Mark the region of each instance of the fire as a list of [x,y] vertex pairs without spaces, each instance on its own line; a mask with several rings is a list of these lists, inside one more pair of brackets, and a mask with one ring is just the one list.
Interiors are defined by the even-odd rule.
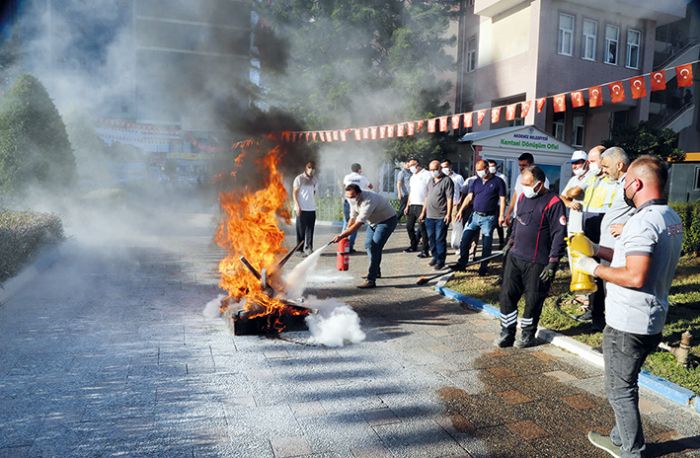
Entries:
[[[220,201],[223,217],[216,233],[215,240],[228,253],[219,263],[220,280],[219,286],[229,293],[228,299],[237,301],[245,298],[245,310],[251,318],[264,315],[281,314],[286,308],[285,303],[267,292],[260,281],[241,262],[240,257],[244,256],[258,272],[266,271],[269,285],[277,292],[284,289],[278,276],[274,275],[277,261],[288,251],[283,245],[285,235],[279,224],[281,219],[289,224],[291,215],[287,207],[288,194],[283,184],[283,177],[279,169],[282,152],[279,146],[271,149],[262,159],[258,159],[255,164],[261,173],[266,175],[260,188],[254,190],[246,187],[220,193]],[[243,166],[242,154],[236,160],[232,177]]]

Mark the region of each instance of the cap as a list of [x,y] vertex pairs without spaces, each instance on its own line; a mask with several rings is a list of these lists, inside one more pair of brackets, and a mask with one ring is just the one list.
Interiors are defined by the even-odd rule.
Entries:
[[588,157],[586,152],[581,150],[578,150],[573,152],[571,159],[569,162],[571,163],[582,160],[586,161]]

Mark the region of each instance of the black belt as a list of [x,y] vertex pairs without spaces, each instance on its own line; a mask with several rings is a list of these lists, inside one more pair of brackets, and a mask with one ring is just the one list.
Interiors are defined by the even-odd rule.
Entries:
[[483,212],[475,211],[472,213],[474,213],[479,216],[494,216],[498,213],[496,212]]

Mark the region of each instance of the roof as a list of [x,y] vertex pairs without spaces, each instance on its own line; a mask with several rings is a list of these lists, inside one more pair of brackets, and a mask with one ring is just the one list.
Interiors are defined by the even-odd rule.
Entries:
[[512,126],[503,128],[481,131],[474,132],[468,133],[462,136],[459,140],[459,142],[472,142],[499,136],[520,130],[526,127],[532,127],[530,126]]

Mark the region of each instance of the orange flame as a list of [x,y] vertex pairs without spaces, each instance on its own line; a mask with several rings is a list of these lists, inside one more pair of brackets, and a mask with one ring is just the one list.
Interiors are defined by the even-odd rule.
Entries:
[[[240,256],[244,256],[260,273],[264,268],[268,275],[268,283],[279,282],[274,273],[277,261],[288,251],[283,245],[284,233],[279,224],[281,219],[289,223],[291,214],[287,208],[288,195],[283,183],[283,178],[278,166],[281,158],[281,150],[279,146],[273,148],[256,164],[267,175],[261,188],[256,190],[245,188],[220,193],[220,201],[223,217],[215,236],[215,241],[228,252],[219,264],[220,279],[219,286],[229,293],[229,298],[237,301],[245,297],[245,309],[250,318],[281,312],[287,307],[281,300],[269,296],[260,281],[240,262]],[[236,160],[232,177],[241,166],[242,154]],[[282,291],[282,284],[271,284],[276,291]]]

